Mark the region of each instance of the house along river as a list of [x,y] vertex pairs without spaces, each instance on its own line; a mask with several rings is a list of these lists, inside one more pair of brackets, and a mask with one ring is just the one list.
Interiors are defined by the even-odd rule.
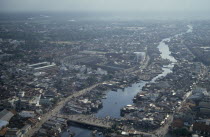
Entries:
[[[163,59],[167,59],[171,61],[171,62],[169,65],[163,66],[162,70],[164,71],[162,73],[155,77],[150,81],[141,81],[137,83],[133,83],[131,86],[127,87],[123,90],[122,89],[118,89],[116,93],[116,91],[112,91],[110,90],[107,94],[107,98],[102,100],[103,104],[103,108],[100,109],[95,115],[98,117],[104,117],[109,116],[113,118],[120,118],[120,109],[125,106],[129,104],[133,104],[133,99],[136,94],[141,91],[143,86],[150,82],[155,82],[158,78],[163,77],[172,72],[172,68],[173,68],[175,63],[177,62],[175,58],[172,56],[168,46],[165,42],[170,41],[172,37],[168,38],[166,38],[161,41],[158,46],[159,51],[161,52],[161,56]],[[92,131],[90,130],[72,126],[67,129],[75,133],[75,136],[73,137],[92,137]],[[188,29],[186,33],[188,33],[192,32],[193,28],[191,25],[187,25]],[[68,132],[63,132],[61,136],[64,137],[68,137]],[[184,33],[176,35],[174,37],[184,34]],[[95,135],[98,136],[104,136],[102,135]]]

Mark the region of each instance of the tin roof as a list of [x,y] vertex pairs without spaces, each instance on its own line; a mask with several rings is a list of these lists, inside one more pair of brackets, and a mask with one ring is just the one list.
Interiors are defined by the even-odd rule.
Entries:
[[13,113],[5,109],[1,111],[0,114],[0,120],[6,121],[10,122],[8,121],[15,115]]

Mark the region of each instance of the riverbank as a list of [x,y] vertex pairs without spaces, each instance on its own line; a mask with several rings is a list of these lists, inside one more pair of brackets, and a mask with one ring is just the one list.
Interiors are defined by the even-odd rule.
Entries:
[[[148,82],[144,81],[139,82],[131,85],[131,86],[124,89],[125,90],[119,89],[118,88],[117,92],[113,91],[109,91],[106,96],[106,97],[107,98],[102,100],[103,106],[103,108],[99,110],[100,111],[96,113],[96,116],[100,117],[104,117],[109,116],[115,118],[120,118],[120,109],[129,104],[131,104],[130,107],[133,107],[133,98],[137,93],[141,93],[143,87],[150,82],[154,82],[158,79],[163,77],[172,72],[172,69],[176,60],[172,57],[169,55],[171,54],[168,47],[167,46],[164,42],[170,39],[165,39],[161,41],[158,47],[161,53],[161,57],[166,60],[170,60],[166,63],[169,65],[162,65],[162,67],[159,67],[158,71],[153,71],[153,76],[149,75],[151,76],[147,79],[151,81],[149,81]],[[127,119],[131,120],[130,117],[129,119],[127,114],[119,123],[118,121],[118,128],[125,131],[128,131],[130,128],[126,126],[120,128],[119,126],[123,123],[123,125],[128,125],[128,123],[124,123],[129,120]],[[149,72],[153,67],[154,69],[155,67],[153,63],[150,67],[151,69],[149,70],[142,70],[142,72],[147,71]],[[138,77],[141,79],[142,79],[142,77]],[[167,63],[170,61],[170,64]],[[151,79],[151,77],[152,77],[154,78]],[[132,111],[135,112],[136,110]],[[130,110],[129,113],[131,112]]]
[[[136,106],[137,110],[132,111],[132,113],[128,113],[122,118],[116,122],[117,130],[126,132],[132,128],[132,127],[136,130],[146,132],[156,129],[158,127],[165,125],[171,118],[170,113],[174,110],[167,109],[167,107],[161,104],[157,105],[153,102],[156,101],[161,97],[163,97],[163,91],[154,90],[154,92],[149,92],[143,95],[150,95],[144,101],[144,109],[139,109],[140,106],[142,108],[142,104],[138,101],[133,104],[133,98],[136,94],[138,95],[142,95],[136,93],[141,93],[143,87],[147,84],[148,89],[151,89],[149,85],[157,80],[161,80],[163,78],[168,74],[171,73],[173,68],[176,61],[170,54],[169,48],[167,48],[168,44],[164,44],[171,39],[163,39],[159,44],[158,48],[161,53],[161,58],[157,57],[156,62],[151,63],[146,67],[140,71],[144,72],[145,71],[151,72],[150,75],[153,75],[153,78],[148,81],[139,82],[134,84],[129,84],[135,81],[137,81],[142,77],[134,76],[128,78],[131,80],[123,81],[118,81],[117,79],[109,86],[113,89],[112,91],[108,90],[103,90],[107,92],[106,96],[102,100],[103,107],[96,113],[96,117],[101,117],[101,118],[109,116],[109,117],[120,118],[120,109],[129,104],[131,104],[130,107]],[[76,98],[80,96],[74,98],[80,100],[87,98],[92,99],[88,96],[92,94],[92,98],[94,98],[93,94],[97,92],[90,92],[86,94],[81,98]],[[141,122],[138,122],[138,125],[136,125],[135,121],[138,121],[139,118],[145,124],[141,126]],[[167,86],[167,82],[159,85],[160,90],[163,86]],[[127,84],[131,86],[124,89],[116,89],[119,88],[124,88],[123,86],[127,85]],[[155,114],[151,116],[151,112],[155,112]],[[152,72],[152,68],[158,68],[153,71]],[[140,118],[137,114],[137,111],[141,116]],[[137,98],[137,100],[142,100],[142,98]],[[113,112],[109,110],[113,108]],[[132,123],[133,127],[129,125]],[[124,85],[121,84],[125,81]],[[139,130],[139,126],[142,127]],[[148,126],[151,128],[148,130]],[[147,127],[147,130],[143,129]],[[105,94],[102,92],[103,96]],[[154,63],[160,64],[158,65]],[[120,126],[125,125],[127,126]],[[133,75],[135,74],[130,74]],[[156,121],[154,122],[151,121]]]

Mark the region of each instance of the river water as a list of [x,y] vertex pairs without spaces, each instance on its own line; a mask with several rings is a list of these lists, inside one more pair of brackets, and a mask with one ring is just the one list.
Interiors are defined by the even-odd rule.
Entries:
[[[102,118],[108,116],[112,117],[113,118],[120,118],[120,109],[125,106],[129,104],[133,104],[133,101],[132,101],[134,97],[138,92],[142,91],[142,87],[146,85],[147,83],[151,82],[155,82],[158,78],[163,77],[172,72],[172,69],[177,61],[172,55],[171,57],[171,53],[167,44],[165,44],[165,42],[169,42],[171,38],[170,36],[170,38],[166,38],[161,41],[158,46],[159,51],[161,52],[161,56],[163,59],[167,59],[171,61],[171,63],[170,64],[165,66],[162,68],[163,72],[157,76],[155,77],[150,81],[141,81],[137,83],[132,84],[130,87],[126,87],[124,90],[120,89],[119,89],[116,91],[112,91],[110,90],[107,94],[107,98],[102,100],[103,104],[103,108],[98,111],[95,115]],[[77,127],[69,127],[69,129],[75,133],[77,134],[73,137],[92,137],[91,132],[91,130],[81,128]],[[188,33],[192,32],[193,28],[192,26],[188,25],[188,29],[186,33]],[[65,131],[62,135],[62,137],[68,137],[68,133],[66,132]],[[183,34],[179,34],[174,36],[177,37],[178,35],[182,35]],[[96,136],[99,137],[99,136],[100,135]]]

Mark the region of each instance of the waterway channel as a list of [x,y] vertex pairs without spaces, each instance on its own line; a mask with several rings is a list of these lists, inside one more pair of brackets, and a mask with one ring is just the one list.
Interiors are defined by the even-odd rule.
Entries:
[[[143,86],[150,82],[155,82],[158,78],[163,77],[172,72],[172,69],[177,61],[172,55],[171,57],[171,53],[167,44],[164,43],[171,40],[170,39],[173,37],[169,37],[171,38],[166,38],[161,41],[158,46],[159,51],[161,52],[161,56],[163,59],[167,59],[171,61],[171,62],[169,65],[163,66],[162,71],[163,69],[163,72],[155,77],[150,81],[141,81],[137,83],[132,84],[130,87],[126,87],[124,90],[120,89],[119,89],[116,91],[112,91],[110,90],[107,94],[107,98],[102,100],[103,104],[103,108],[98,111],[95,115],[95,116],[100,117],[104,117],[109,116],[113,118],[120,118],[120,109],[125,106],[129,104],[133,104],[133,98],[137,93],[141,91]],[[75,127],[70,127],[68,128],[76,134],[74,137],[92,137],[91,132],[91,130]],[[186,33],[192,32],[192,26],[188,25],[188,29],[189,28]],[[68,133],[66,132],[65,131],[62,135],[62,137],[68,137]],[[96,135],[96,137],[103,137],[103,135]],[[175,37],[177,36],[176,34]]]

